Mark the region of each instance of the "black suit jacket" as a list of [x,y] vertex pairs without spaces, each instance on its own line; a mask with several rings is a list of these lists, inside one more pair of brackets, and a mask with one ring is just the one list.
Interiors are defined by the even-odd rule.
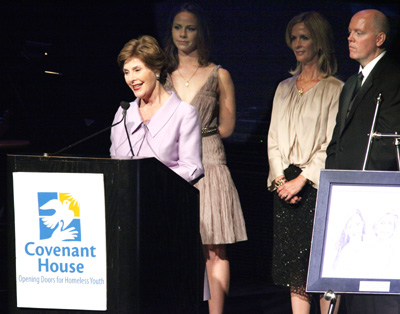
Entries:
[[[346,82],[341,93],[339,101],[339,110],[337,115],[336,124],[331,141],[327,149],[326,169],[335,169],[361,170],[363,166],[378,95],[382,94],[382,99],[375,128],[375,132],[390,133],[400,132],[400,65],[386,54],[375,66],[354,99],[350,113],[346,119],[346,115],[352,93],[357,80],[357,74],[350,77]],[[366,170],[398,170],[396,158],[396,150],[393,139],[387,138],[385,139],[374,139],[371,147]]]

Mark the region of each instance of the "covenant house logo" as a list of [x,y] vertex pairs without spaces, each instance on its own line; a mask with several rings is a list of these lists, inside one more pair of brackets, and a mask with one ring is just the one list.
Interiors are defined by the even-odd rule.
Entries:
[[70,194],[64,193],[57,193],[53,192],[49,193],[39,192],[38,195],[39,215],[40,231],[40,240],[49,239],[60,241],[81,241],[80,210],[79,202]]
[[28,256],[37,257],[38,265],[38,272],[43,273],[84,273],[85,269],[85,260],[96,257],[96,247],[92,246],[89,247],[78,245],[82,239],[81,232],[80,207],[79,201],[73,197],[70,193],[44,192],[38,192],[38,214],[40,229],[40,240],[25,243],[25,252]]

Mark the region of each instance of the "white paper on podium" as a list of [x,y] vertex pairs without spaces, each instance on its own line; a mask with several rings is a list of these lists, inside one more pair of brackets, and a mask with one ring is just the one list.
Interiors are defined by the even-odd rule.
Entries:
[[106,230],[105,225],[105,203],[103,174],[73,173],[53,173],[13,172],[15,224],[16,285],[17,291],[17,307],[87,310],[107,310]]

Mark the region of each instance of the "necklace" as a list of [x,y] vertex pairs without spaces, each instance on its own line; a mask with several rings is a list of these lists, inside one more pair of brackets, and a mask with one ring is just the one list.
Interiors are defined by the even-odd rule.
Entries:
[[179,70],[178,68],[177,70],[180,75],[184,80],[185,82],[185,86],[188,87],[189,87],[189,83],[190,81],[194,76],[197,72],[197,71],[199,68],[199,66],[197,66],[196,70],[194,72],[191,77],[187,80],[185,79]]
[[[311,85],[311,88],[317,83],[320,81],[320,78],[318,78],[316,79],[304,80],[300,80],[300,81],[304,81],[303,86],[304,87],[297,88],[298,90],[299,95],[302,96],[304,93],[305,92],[304,89],[305,87],[306,91],[307,91]],[[299,83],[299,80],[300,76],[299,76],[297,80],[297,83]]]

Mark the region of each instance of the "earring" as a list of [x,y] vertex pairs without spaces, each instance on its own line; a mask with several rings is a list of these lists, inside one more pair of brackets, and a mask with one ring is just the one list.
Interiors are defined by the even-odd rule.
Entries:
[[156,79],[159,80],[160,78],[160,74],[158,72],[156,75]]

